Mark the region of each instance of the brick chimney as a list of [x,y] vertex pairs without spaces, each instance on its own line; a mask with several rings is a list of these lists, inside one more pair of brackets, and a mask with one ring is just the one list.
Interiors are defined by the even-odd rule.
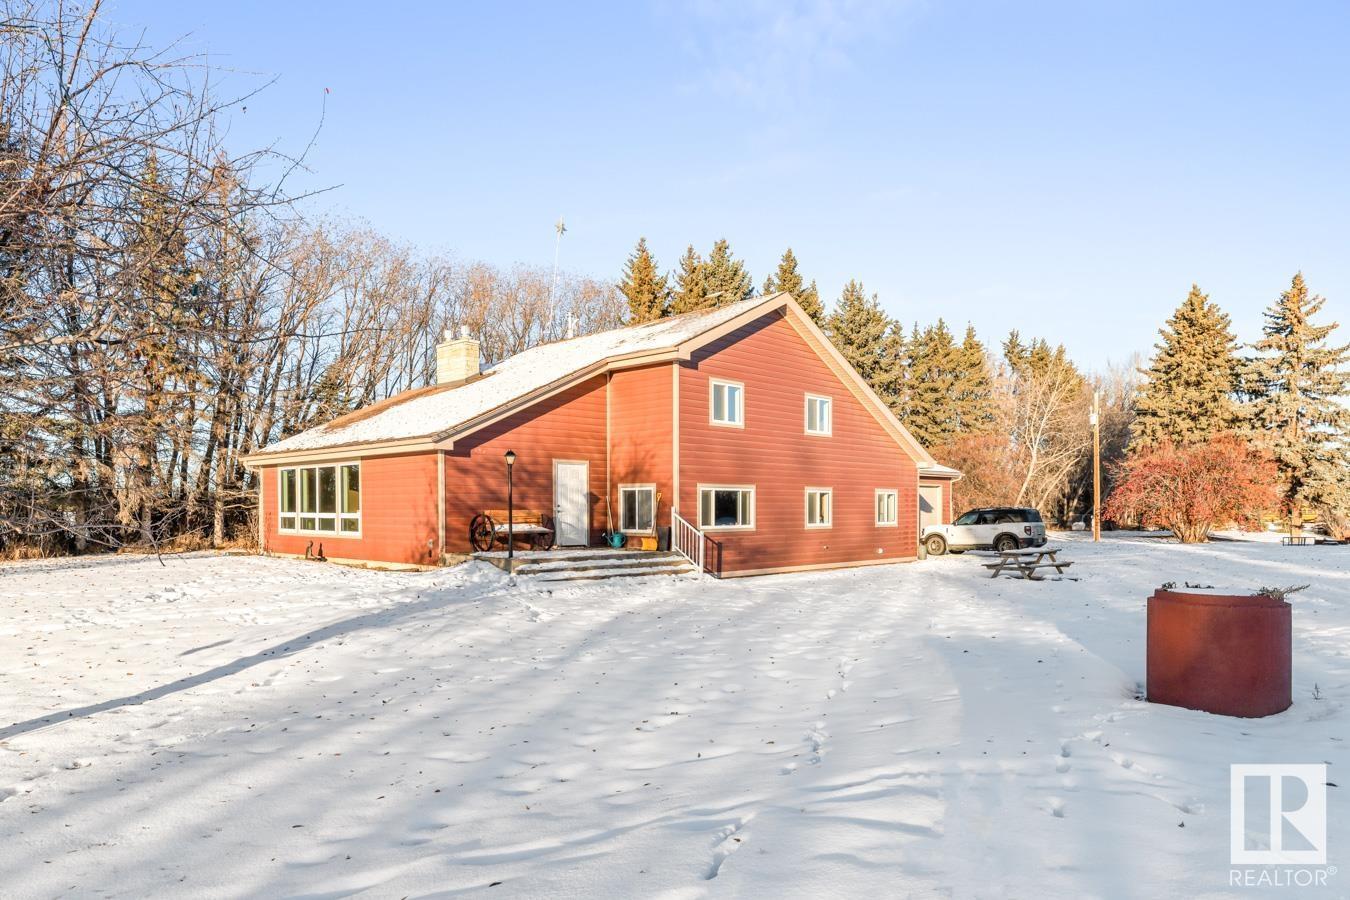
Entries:
[[469,336],[468,326],[461,326],[459,338],[453,338],[449,330],[445,331],[442,342],[436,346],[436,384],[444,384],[462,381],[480,374],[480,353],[479,342]]

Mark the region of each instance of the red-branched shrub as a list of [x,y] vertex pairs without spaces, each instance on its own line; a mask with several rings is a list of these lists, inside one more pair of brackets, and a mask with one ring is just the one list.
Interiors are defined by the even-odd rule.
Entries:
[[1202,443],[1180,448],[1169,444],[1131,454],[1119,468],[1116,485],[1104,508],[1104,518],[1120,523],[1161,523],[1170,529],[1183,543],[1205,542],[1213,528],[1233,522],[1242,527],[1258,527],[1261,513],[1277,505],[1275,464],[1269,455],[1233,435],[1221,435]]

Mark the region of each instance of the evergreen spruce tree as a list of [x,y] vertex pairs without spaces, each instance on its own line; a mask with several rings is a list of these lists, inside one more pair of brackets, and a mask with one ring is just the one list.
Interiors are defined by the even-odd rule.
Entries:
[[681,314],[707,308],[712,305],[707,296],[708,292],[706,272],[706,264],[690,244],[679,262],[674,293],[671,302],[671,311],[675,314]]
[[993,377],[984,345],[978,339],[973,325],[968,325],[962,343],[956,351],[957,367],[954,392],[958,430],[963,433],[982,432],[992,426],[995,418],[995,404],[993,392]]
[[916,324],[908,345],[905,402],[902,418],[909,430],[922,442],[931,446],[949,443],[959,435],[981,432],[989,428],[994,420],[993,380],[983,344],[978,339],[972,326],[968,326],[962,342],[958,344],[945,322],[940,319],[936,324],[920,330]]
[[729,242],[725,239],[718,239],[715,244],[704,266],[704,277],[707,293],[707,306],[720,307],[749,298],[753,293],[753,285],[751,277],[740,260],[733,257]]
[[910,432],[925,445],[943,444],[955,436],[959,429],[959,420],[956,414],[956,388],[960,361],[958,348],[950,331],[942,319],[936,323],[921,330],[915,325],[908,349],[907,360],[906,402],[903,420]]
[[878,378],[874,388],[897,417],[902,417],[908,401],[908,344],[903,327],[898,321],[892,320],[888,328],[882,348],[882,376]]
[[897,328],[881,308],[875,295],[868,296],[862,284],[852,279],[845,287],[826,325],[826,332],[838,350],[882,399],[894,410],[900,405],[903,368],[902,341],[897,339]]
[[787,291],[810,317],[819,325],[824,325],[825,314],[814,279],[807,287],[798,271],[796,257],[790,247],[784,253],[776,271],[767,277],[762,291],[766,296],[781,291]]
[[1220,433],[1232,430],[1238,422],[1238,410],[1235,398],[1239,387],[1240,362],[1229,318],[1196,285],[1192,285],[1189,295],[1160,331],[1161,339],[1149,369],[1143,373],[1148,377],[1136,402],[1132,446],[1139,448],[1154,447],[1165,441],[1181,446],[1203,442]]
[[1315,325],[1310,320],[1321,311],[1325,301],[1321,296],[1310,297],[1301,272],[1265,314],[1264,337],[1252,347],[1261,354],[1250,361],[1247,376],[1254,398],[1250,406],[1250,423],[1256,437],[1270,449],[1280,471],[1282,503],[1290,518],[1291,530],[1308,506],[1332,514],[1350,509],[1350,486],[1345,475],[1350,469],[1350,361],[1350,346],[1328,346],[1328,339],[1339,323]]
[[618,288],[627,300],[629,311],[628,324],[640,324],[656,320],[669,314],[670,294],[666,277],[658,272],[656,263],[648,249],[645,237],[641,237],[626,263]]

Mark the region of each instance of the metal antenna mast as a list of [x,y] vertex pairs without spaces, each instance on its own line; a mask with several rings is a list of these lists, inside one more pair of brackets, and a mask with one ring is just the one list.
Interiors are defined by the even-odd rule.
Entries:
[[552,280],[549,297],[551,310],[556,294],[558,267],[561,239],[566,230],[564,219],[560,216],[555,225],[556,236],[555,245],[555,256],[553,266]]

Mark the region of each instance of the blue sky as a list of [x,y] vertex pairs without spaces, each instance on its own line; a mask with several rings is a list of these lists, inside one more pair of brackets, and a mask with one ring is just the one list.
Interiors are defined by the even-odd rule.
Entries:
[[108,15],[121,28],[209,54],[222,89],[242,89],[276,76],[278,82],[231,116],[229,141],[240,149],[273,143],[296,152],[307,144],[327,97],[325,120],[300,187],[338,186],[309,208],[362,218],[396,238],[468,259],[551,264],[555,220],[567,218],[561,263],[569,270],[613,278],[640,234],[669,269],[689,242],[703,250],[725,235],[759,282],[789,244],[831,301],[848,278],[859,278],[902,321],[970,323],[992,344],[1013,327],[1063,343],[1090,368],[1152,348],[1156,329],[1196,281],[1233,316],[1241,338],[1255,339],[1264,308],[1301,268],[1335,317],[1350,307],[1350,6],[1336,3],[1060,3],[674,2],[615,4],[181,2],[113,0]]

